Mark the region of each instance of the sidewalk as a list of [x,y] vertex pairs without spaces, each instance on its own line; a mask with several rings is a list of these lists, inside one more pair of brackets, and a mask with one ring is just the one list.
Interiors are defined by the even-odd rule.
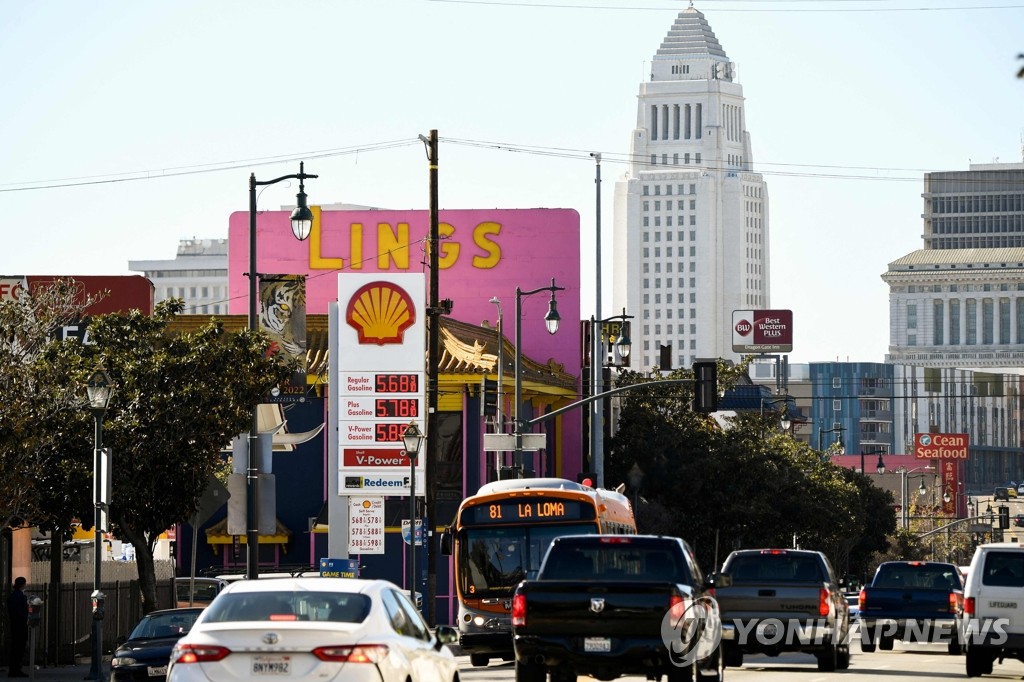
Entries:
[[[29,671],[28,664],[24,668],[29,677],[21,678],[14,678],[28,682],[74,682],[80,682],[86,678],[90,671],[90,664],[87,662],[82,664],[46,667],[39,666],[37,670]],[[104,676],[108,680],[110,676],[109,661],[105,661]],[[0,680],[7,680],[7,670],[0,671]]]

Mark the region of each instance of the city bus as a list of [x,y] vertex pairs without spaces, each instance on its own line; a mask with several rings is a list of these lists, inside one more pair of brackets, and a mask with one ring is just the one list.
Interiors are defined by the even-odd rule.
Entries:
[[470,655],[473,666],[486,666],[491,657],[513,660],[511,605],[514,589],[521,581],[535,576],[552,538],[572,534],[632,534],[636,532],[635,519],[628,498],[622,494],[558,478],[529,478],[497,481],[482,486],[477,493],[462,502],[452,525],[444,529],[441,536],[441,553],[454,556],[454,576],[458,601],[458,623],[461,650]]

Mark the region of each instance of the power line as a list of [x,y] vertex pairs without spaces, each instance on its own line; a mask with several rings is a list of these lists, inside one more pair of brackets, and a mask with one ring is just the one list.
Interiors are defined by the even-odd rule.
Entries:
[[[715,7],[714,12],[725,12],[738,13],[749,12],[768,13],[785,12],[793,13],[876,12],[939,11],[963,11],[1017,9],[1024,8],[1024,5],[978,5],[974,6],[931,7],[927,6],[910,7],[820,8],[727,8]],[[664,11],[674,9],[673,7],[650,7],[603,5],[578,5],[559,3],[529,2],[513,2],[506,0],[427,0],[431,2],[437,2],[453,4],[500,6],[533,9],[565,9],[631,11]],[[830,2],[884,2],[889,0],[826,0]],[[758,2],[761,0],[704,0],[704,2]],[[818,2],[822,0],[784,0],[790,2]]]

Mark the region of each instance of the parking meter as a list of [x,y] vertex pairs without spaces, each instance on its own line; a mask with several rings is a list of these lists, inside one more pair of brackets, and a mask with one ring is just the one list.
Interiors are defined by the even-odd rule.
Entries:
[[33,596],[28,601],[28,625],[31,627],[38,627],[41,621],[43,601],[39,596]]
[[103,592],[96,590],[91,593],[92,607],[92,614],[93,620],[102,621],[105,614],[105,604],[106,596]]

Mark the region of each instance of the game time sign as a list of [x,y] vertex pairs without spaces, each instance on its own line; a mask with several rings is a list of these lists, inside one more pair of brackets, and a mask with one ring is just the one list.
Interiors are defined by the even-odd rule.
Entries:
[[[421,273],[409,274],[368,273],[339,275],[339,372],[338,383],[339,494],[356,495],[382,491],[381,486],[369,483],[388,480],[387,494],[409,495],[410,460],[405,456],[402,436],[410,422],[415,422],[424,432],[425,378],[425,278]],[[423,452],[416,462],[417,477],[424,477]]]

